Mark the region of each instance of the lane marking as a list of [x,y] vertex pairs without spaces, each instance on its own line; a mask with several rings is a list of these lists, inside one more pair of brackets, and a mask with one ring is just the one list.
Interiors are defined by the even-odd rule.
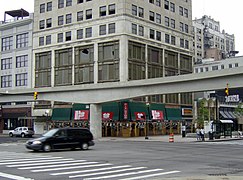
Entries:
[[[1,161],[0,165],[16,164],[22,164],[32,162],[37,162],[35,161],[40,162],[42,160],[47,161],[51,159],[48,157],[44,157],[46,158],[39,158],[27,159],[23,159],[7,160]],[[54,160],[62,158],[60,157],[53,157]]]
[[0,177],[2,177],[14,180],[34,180],[30,178],[27,178],[15,175],[9,174],[4,173],[0,172]]
[[99,171],[108,170],[115,169],[124,168],[131,167],[131,165],[125,165],[121,166],[116,166],[104,168],[91,169],[87,170],[76,171],[72,171],[57,173],[56,173],[49,174],[54,176],[61,175],[76,174],[79,173],[92,172]]

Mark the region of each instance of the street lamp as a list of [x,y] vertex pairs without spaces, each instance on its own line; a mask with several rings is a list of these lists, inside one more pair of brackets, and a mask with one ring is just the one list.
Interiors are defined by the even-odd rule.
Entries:
[[148,116],[144,118],[146,118],[146,126],[145,135],[145,139],[149,139],[148,136],[148,121],[150,117],[149,106],[151,105],[147,102],[146,104],[147,108]]

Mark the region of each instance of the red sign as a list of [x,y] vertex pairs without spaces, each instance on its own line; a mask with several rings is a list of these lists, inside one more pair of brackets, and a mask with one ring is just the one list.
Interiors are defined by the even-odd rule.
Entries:
[[123,105],[124,111],[124,118],[122,119],[127,120],[128,118],[128,103],[124,103]]
[[136,121],[137,120],[145,120],[146,117],[144,112],[135,112]]
[[163,120],[164,119],[163,112],[164,111],[156,110],[151,110],[152,115],[152,119],[155,120]]
[[102,120],[112,120],[113,118],[113,112],[102,112]]
[[89,114],[89,110],[76,110],[74,116],[74,120],[88,120]]

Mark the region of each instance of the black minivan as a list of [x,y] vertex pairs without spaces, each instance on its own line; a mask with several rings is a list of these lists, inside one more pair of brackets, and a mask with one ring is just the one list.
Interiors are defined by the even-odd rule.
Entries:
[[26,148],[29,149],[36,151],[42,150],[46,152],[48,152],[54,149],[73,149],[80,148],[84,150],[88,150],[89,146],[94,146],[93,136],[89,129],[83,128],[72,128],[68,127],[66,128],[58,128],[52,129],[47,132],[40,137],[41,138],[31,139],[26,142]]

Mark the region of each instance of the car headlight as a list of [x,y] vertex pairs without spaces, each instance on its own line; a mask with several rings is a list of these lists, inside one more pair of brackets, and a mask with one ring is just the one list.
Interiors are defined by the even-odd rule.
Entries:
[[41,141],[33,141],[33,143],[31,144],[38,145],[36,144],[41,144]]

